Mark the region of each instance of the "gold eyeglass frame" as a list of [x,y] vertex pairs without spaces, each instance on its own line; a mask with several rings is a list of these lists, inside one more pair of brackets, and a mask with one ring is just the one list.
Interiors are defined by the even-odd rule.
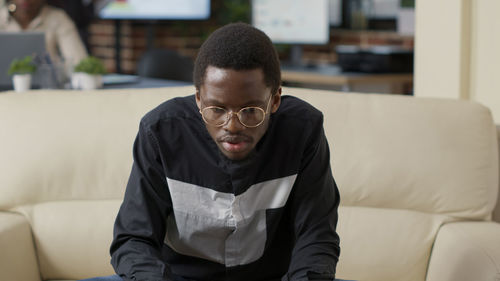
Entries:
[[[200,113],[205,123],[211,126],[218,127],[222,127],[226,125],[233,117],[234,114],[236,114],[238,121],[244,126],[248,128],[254,128],[260,126],[265,120],[266,116],[268,113],[270,102],[273,96],[271,93],[271,95],[266,106],[266,110],[256,106],[252,106],[241,108],[238,112],[228,111],[227,109],[217,106],[211,106],[205,107],[199,110]],[[241,121],[241,119],[240,115],[242,111],[249,108],[256,109],[260,110],[260,111],[264,112],[264,114],[262,120],[258,124],[253,126],[249,126],[245,124]],[[226,118],[224,122],[219,125],[216,125],[212,124],[206,120],[204,114],[203,116],[203,111],[211,108],[215,108],[223,110],[226,112]]]

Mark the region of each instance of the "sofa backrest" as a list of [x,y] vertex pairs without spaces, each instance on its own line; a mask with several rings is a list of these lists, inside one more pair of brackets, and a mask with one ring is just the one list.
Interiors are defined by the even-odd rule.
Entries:
[[341,94],[324,91],[313,91],[305,89],[285,89],[283,93],[298,96],[318,107],[325,115],[325,129],[330,143],[334,175],[339,185],[343,205],[413,210],[425,213],[441,214],[458,218],[481,219],[489,219],[497,200],[498,184],[498,158],[495,126],[489,109],[476,103],[455,100],[374,94]]
[[49,201],[68,200],[115,199],[122,198],[132,163],[132,147],[141,117],[147,112],[165,100],[178,96],[188,95],[195,92],[193,87],[163,89],[150,89],[137,93],[137,90],[103,90],[92,92],[64,91],[40,91],[25,93],[0,94],[0,169],[2,173],[0,177],[0,210]]
[[[498,175],[497,143],[495,129],[489,110],[481,105],[468,102],[383,95],[349,94],[286,87],[282,93],[298,96],[319,108],[325,115],[325,130],[330,142],[334,175],[340,187],[343,205],[403,209],[477,219],[489,218],[496,202]],[[95,92],[43,91],[25,94],[0,94],[0,181],[0,210],[39,202],[76,199],[116,199],[122,197],[132,162],[131,150],[140,118],[148,111],[167,99],[194,93],[194,87],[137,90],[103,90]]]

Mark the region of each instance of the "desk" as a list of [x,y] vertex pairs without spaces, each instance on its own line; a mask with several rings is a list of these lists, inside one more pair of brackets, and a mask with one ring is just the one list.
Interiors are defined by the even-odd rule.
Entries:
[[384,84],[389,86],[388,93],[401,94],[406,93],[405,86],[413,83],[413,73],[382,73],[384,74],[372,73],[342,72],[341,68],[336,65],[319,65],[314,67],[292,66],[282,66],[282,80],[285,82],[304,84],[309,84],[325,86],[336,86],[340,87],[342,91],[349,91],[356,90],[356,86],[365,85]]
[[[193,83],[181,81],[160,79],[144,77],[141,77],[133,75],[111,74],[108,74],[103,76],[103,89],[114,89],[137,88],[148,88],[165,87],[186,86],[193,85]],[[7,85],[3,87],[0,86],[0,91],[8,91],[13,90],[12,85]],[[39,89],[41,88],[35,85],[31,89]],[[67,90],[71,86],[67,83]]]
[[104,81],[103,89],[111,89],[134,88],[150,88],[163,87],[186,86],[193,85],[193,83],[181,81],[160,79],[145,77],[141,77],[133,75],[112,74],[108,74],[103,77],[103,83]]

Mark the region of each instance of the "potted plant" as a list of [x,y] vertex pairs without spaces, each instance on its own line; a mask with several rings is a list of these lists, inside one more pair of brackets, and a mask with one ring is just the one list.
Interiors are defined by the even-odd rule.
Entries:
[[10,65],[8,70],[8,74],[13,76],[13,80],[14,90],[17,92],[23,92],[29,90],[31,87],[31,83],[32,75],[36,70],[36,65],[33,61],[33,57],[28,55],[21,59],[17,58],[12,61]]
[[93,56],[89,56],[78,63],[74,69],[72,76],[71,82],[73,89],[79,89],[88,90],[100,88],[102,87],[102,75],[106,73],[106,70],[101,60]]

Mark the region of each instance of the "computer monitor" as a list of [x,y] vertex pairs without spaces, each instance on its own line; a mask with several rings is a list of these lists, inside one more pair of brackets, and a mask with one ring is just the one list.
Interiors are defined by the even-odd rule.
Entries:
[[210,0],[108,0],[101,8],[99,12],[99,17],[105,19],[126,19],[149,20],[198,20],[210,18]]
[[293,65],[302,64],[301,60],[302,53],[301,49],[302,45],[323,45],[328,43],[330,35],[329,0],[324,0],[252,0],[252,24],[259,29],[265,32],[271,39],[273,43],[292,44],[291,61],[289,62]]

